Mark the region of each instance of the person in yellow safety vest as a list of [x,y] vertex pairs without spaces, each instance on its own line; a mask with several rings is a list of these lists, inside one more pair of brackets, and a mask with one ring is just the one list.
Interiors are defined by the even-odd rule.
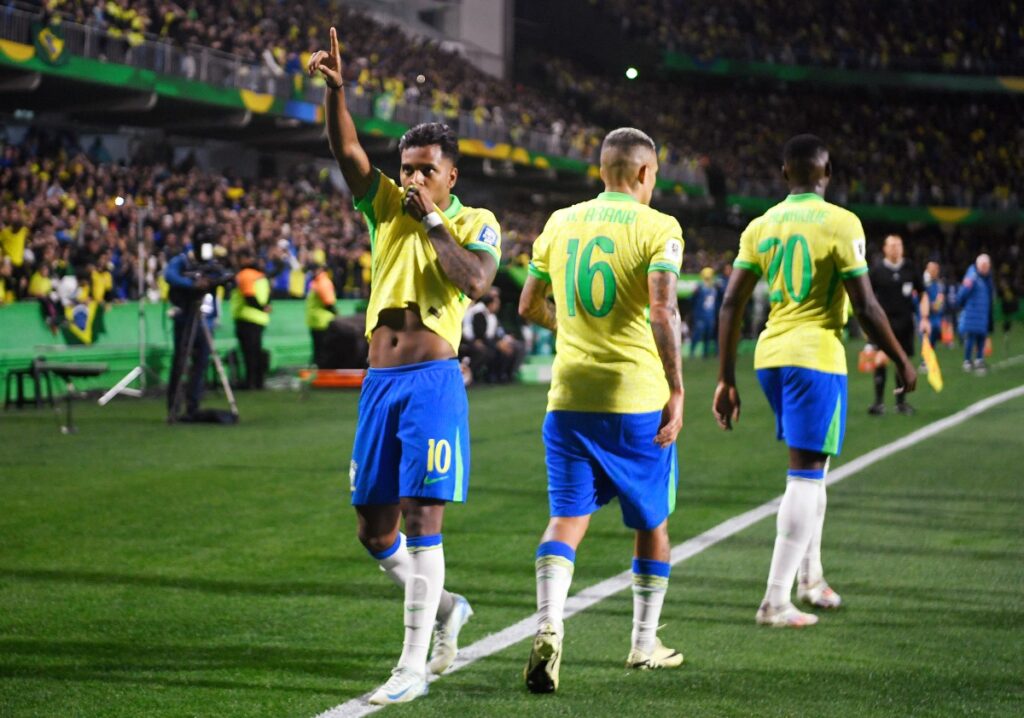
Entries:
[[266,276],[258,267],[258,262],[251,249],[245,248],[238,252],[238,262],[240,270],[236,276],[236,291],[232,294],[231,305],[232,315],[235,325],[235,331],[245,368],[245,380],[239,385],[241,389],[262,389],[264,382],[264,370],[262,356],[262,338],[263,330],[270,322],[270,284]]
[[313,264],[313,277],[310,283],[305,301],[306,315],[306,322],[311,334],[313,351],[313,363],[318,367],[323,368],[328,364],[328,359],[325,355],[327,334],[328,327],[336,316],[336,292],[330,273],[321,261],[317,260]]

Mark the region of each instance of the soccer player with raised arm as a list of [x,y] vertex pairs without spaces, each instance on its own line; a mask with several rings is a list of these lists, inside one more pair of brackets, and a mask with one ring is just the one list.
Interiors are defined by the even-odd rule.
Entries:
[[591,514],[617,496],[626,526],[634,530],[632,646],[625,664],[634,669],[671,668],[683,664],[681,652],[663,646],[656,633],[670,573],[667,519],[675,506],[677,483],[676,438],[683,423],[683,389],[676,285],[683,254],[682,230],[676,220],[649,207],[658,169],[655,143],[639,129],[622,128],[609,133],[602,144],[600,173],[606,188],[597,198],[554,212],[537,240],[519,306],[520,315],[557,333],[553,377],[543,429],[547,465],[550,520],[536,553],[538,628],[524,674],[527,688],[534,693],[554,692],[558,687],[562,648],[564,608],[573,574],[576,551],[586,532]]
[[[445,567],[442,545],[442,521],[446,502],[465,502],[469,475],[468,403],[457,356],[463,315],[471,301],[483,296],[493,282],[499,258],[500,228],[491,211],[464,207],[451,191],[457,180],[458,139],[448,126],[434,123],[413,126],[400,140],[400,185],[372,166],[360,143],[346,104],[337,32],[330,28],[330,51],[316,51],[309,60],[309,74],[320,73],[327,84],[325,107],[328,140],[333,154],[370,228],[373,283],[366,316],[370,368],[362,389],[350,471],[352,501],[357,513],[359,539],[384,572],[404,590],[405,637],[402,654],[389,680],[368,699],[374,704],[405,703],[427,692],[427,670],[439,675],[455,661],[458,631],[472,613],[467,600],[444,589]],[[432,628],[435,641],[428,665],[427,656]]]
[[739,418],[740,400],[735,377],[737,345],[745,305],[762,275],[768,283],[770,307],[768,323],[758,340],[754,361],[757,376],[776,418],[776,434],[790,447],[786,489],[777,517],[777,533],[766,593],[755,617],[758,624],[780,627],[800,627],[816,624],[818,616],[798,610],[791,601],[792,586],[799,572],[798,598],[816,608],[837,609],[842,600],[824,579],[820,551],[826,504],[825,478],[830,457],[838,455],[843,445],[847,408],[847,367],[841,332],[846,320],[847,296],[866,334],[894,361],[905,392],[914,391],[917,375],[891,328],[871,288],[865,256],[865,236],[859,220],[851,212],[823,200],[831,174],[830,154],[821,139],[809,134],[790,138],[783,150],[783,175],[791,192],[787,198],[750,223],[740,238],[740,247],[720,313],[720,373],[712,410],[722,429],[730,429]]

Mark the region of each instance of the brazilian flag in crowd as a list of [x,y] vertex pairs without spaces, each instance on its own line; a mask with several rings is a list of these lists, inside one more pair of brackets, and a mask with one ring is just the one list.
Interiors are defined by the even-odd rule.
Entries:
[[68,57],[61,21],[57,20],[45,25],[38,23],[33,24],[32,30],[38,58],[51,65],[58,65],[67,63]]
[[91,345],[105,329],[104,320],[104,307],[102,303],[91,299],[77,300],[64,308],[65,322],[61,324],[62,333],[67,344],[72,345],[82,344]]

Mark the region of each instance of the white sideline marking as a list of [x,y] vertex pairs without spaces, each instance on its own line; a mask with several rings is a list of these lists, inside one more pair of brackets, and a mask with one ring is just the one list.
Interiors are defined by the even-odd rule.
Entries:
[[[915,445],[1000,404],[1024,395],[1024,384],[979,401],[954,414],[925,426],[897,440],[861,455],[830,472],[826,480],[828,485],[834,484],[892,455]],[[764,504],[727,520],[701,534],[674,547],[671,552],[671,563],[675,565],[696,555],[777,512],[782,496],[778,496]],[[496,633],[491,634],[460,650],[457,659],[446,673],[457,671],[472,663],[496,653],[534,635],[536,628],[536,618],[532,615]],[[631,571],[626,571],[578,592],[567,599],[564,615],[566,619],[629,587],[632,582]],[[383,708],[367,704],[370,692],[320,713],[316,718],[360,718]]]

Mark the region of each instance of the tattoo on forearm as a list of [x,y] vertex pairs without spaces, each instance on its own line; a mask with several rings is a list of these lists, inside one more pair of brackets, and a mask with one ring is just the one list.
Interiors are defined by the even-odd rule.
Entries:
[[531,321],[544,327],[553,332],[557,330],[557,314],[555,304],[543,297],[535,301],[531,309]]
[[487,279],[483,265],[473,252],[464,248],[457,243],[443,224],[430,230],[428,236],[436,252],[443,271],[450,281],[469,297],[478,298],[486,289]]
[[666,272],[656,272],[650,277],[651,301],[651,326],[657,348],[669,386],[672,391],[682,390],[682,379],[681,358],[679,349],[680,321],[676,296],[676,276]]

